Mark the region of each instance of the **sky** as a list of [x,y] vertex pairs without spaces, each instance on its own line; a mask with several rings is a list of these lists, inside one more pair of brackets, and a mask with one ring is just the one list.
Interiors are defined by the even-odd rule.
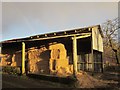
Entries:
[[2,41],[7,40],[8,40],[16,38],[20,38],[35,35],[46,33],[53,32],[68,30],[75,28],[77,28],[95,25],[104,23],[106,20],[111,19],[118,17],[118,3],[116,2],[3,2],[2,5]]

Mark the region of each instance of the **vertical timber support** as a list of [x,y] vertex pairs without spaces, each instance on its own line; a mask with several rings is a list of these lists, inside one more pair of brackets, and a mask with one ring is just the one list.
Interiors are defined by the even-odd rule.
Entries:
[[22,42],[22,74],[25,74],[25,44],[26,43]]
[[94,72],[94,58],[93,45],[93,38],[91,36],[91,54],[92,66],[92,72]]
[[94,58],[93,49],[91,53],[92,63],[92,72],[94,72]]
[[75,35],[73,38],[72,36],[73,44],[73,75],[76,76],[77,72],[77,40]]
[[104,70],[104,66],[103,57],[103,52],[101,55],[101,70],[102,74]]

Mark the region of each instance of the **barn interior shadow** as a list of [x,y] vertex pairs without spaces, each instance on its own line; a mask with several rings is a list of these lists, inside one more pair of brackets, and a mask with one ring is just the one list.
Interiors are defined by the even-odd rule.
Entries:
[[40,61],[36,63],[36,65],[40,74],[50,74],[49,66],[50,54],[51,51],[49,50],[45,50],[47,51],[42,52],[39,57],[40,57]]

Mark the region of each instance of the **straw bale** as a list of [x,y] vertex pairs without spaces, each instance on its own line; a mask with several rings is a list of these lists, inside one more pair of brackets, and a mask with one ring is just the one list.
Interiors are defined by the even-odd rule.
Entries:
[[49,73],[49,52],[46,47],[41,47],[40,49],[36,49],[34,48],[28,51],[28,58],[29,62],[30,72],[40,74],[41,73],[45,74]]
[[0,66],[6,66],[11,64],[11,60],[12,56],[8,54],[2,54],[0,55],[1,61]]
[[[51,56],[49,64],[50,64],[50,70],[51,74],[55,74],[55,72],[57,76],[67,76],[71,74],[72,74],[72,66],[69,65],[67,57],[67,53],[65,52],[67,52],[63,44],[61,43],[55,43],[57,44],[50,45],[49,48],[51,51]],[[55,67],[55,70],[53,70],[53,67]]]

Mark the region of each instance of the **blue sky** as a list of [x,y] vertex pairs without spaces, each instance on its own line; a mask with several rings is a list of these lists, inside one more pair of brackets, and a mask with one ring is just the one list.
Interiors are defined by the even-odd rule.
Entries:
[[62,3],[56,2],[44,2],[46,3],[40,2],[3,2],[2,5],[2,40],[6,40],[10,39],[17,38],[25,37],[38,34],[47,33],[55,31],[67,30],[68,29],[76,28],[94,25],[103,23],[104,22],[109,19],[113,19],[117,17],[118,15],[118,3],[116,2],[75,2],[77,3],[70,2],[64,3],[66,2],[60,2]]

